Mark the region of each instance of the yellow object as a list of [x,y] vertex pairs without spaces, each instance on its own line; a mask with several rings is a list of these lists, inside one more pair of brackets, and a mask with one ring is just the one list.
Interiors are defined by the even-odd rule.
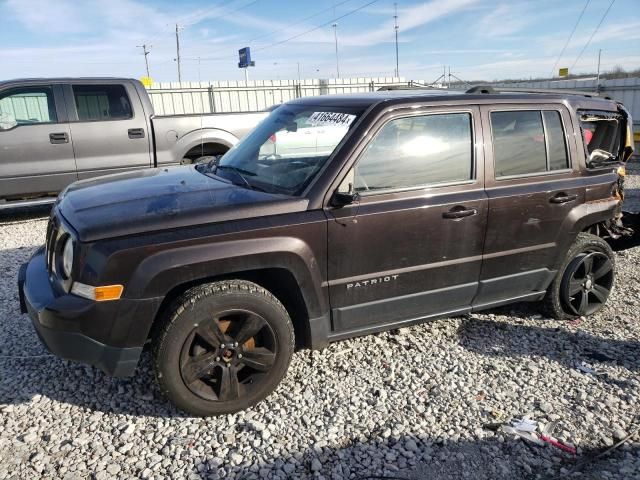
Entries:
[[145,76],[140,78],[141,83],[147,88],[149,88],[153,83],[153,81],[151,77],[150,77]]
[[622,177],[625,177],[626,175],[626,170],[625,166],[619,166],[617,170],[617,174]]
[[112,285],[108,286],[95,287],[95,301],[102,301],[115,300],[119,299],[123,291],[123,285]]
[[569,74],[569,69],[567,68],[560,68],[559,71],[559,76],[561,77],[568,76]]

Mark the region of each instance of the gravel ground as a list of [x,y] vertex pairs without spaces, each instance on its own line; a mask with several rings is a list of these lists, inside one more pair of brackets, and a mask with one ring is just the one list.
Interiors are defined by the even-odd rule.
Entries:
[[[595,457],[639,426],[640,376],[640,274],[640,239],[617,243],[617,287],[603,312],[588,320],[570,325],[541,316],[535,305],[521,304],[463,317],[443,319],[419,326],[338,343],[320,352],[297,352],[288,374],[276,392],[257,407],[234,415],[205,419],[184,417],[161,398],[153,380],[147,352],[134,379],[113,379],[90,367],[70,363],[46,354],[26,316],[20,315],[16,285],[18,267],[44,239],[46,210],[36,210],[0,217],[0,470],[0,478],[116,478],[365,478],[446,479],[471,478],[512,479],[527,478],[640,479],[640,433],[599,459]],[[485,428],[527,414],[542,422],[558,421],[558,438],[578,445],[577,457]],[[627,182],[629,197],[640,198],[637,168]],[[584,362],[599,371],[599,375],[584,374],[575,367]],[[607,355],[610,360],[590,358],[592,351]]]

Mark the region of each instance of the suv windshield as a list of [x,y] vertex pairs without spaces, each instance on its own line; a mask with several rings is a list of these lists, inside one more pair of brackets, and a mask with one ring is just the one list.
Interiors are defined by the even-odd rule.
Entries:
[[361,111],[348,108],[301,105],[284,105],[277,108],[250,133],[220,159],[217,164],[203,171],[212,173],[249,188],[275,193],[294,195],[300,194],[317,174],[360,115]]

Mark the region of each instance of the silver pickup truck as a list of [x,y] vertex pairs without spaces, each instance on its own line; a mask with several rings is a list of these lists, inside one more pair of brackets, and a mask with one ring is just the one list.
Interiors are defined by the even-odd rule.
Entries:
[[224,153],[263,119],[268,113],[236,113],[193,115],[155,116],[149,96],[141,83],[133,79],[109,78],[59,78],[55,79],[25,79],[0,82],[0,209],[12,207],[53,202],[58,192],[74,181],[107,174],[193,162],[200,157],[218,155]]

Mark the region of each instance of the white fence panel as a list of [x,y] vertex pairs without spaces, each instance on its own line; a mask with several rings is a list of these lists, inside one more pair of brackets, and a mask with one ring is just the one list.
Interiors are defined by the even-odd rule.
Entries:
[[[156,115],[171,115],[234,112],[255,112],[300,97],[374,91],[385,85],[407,85],[405,78],[385,77],[361,77],[360,78],[326,79],[232,81],[155,83],[148,90]],[[625,104],[634,118],[635,130],[640,130],[640,78],[604,80],[600,82],[600,91]],[[577,89],[590,91],[596,89],[596,78],[580,80],[559,80],[502,84],[497,85],[516,87]],[[425,85],[425,81],[419,80],[414,83]]]
[[253,112],[263,110],[273,105],[283,103],[300,97],[332,94],[366,92],[373,91],[384,85],[407,84],[403,78],[380,77],[376,78],[286,80],[222,81],[207,82],[155,83],[148,90],[156,115],[171,115],[230,112]]

